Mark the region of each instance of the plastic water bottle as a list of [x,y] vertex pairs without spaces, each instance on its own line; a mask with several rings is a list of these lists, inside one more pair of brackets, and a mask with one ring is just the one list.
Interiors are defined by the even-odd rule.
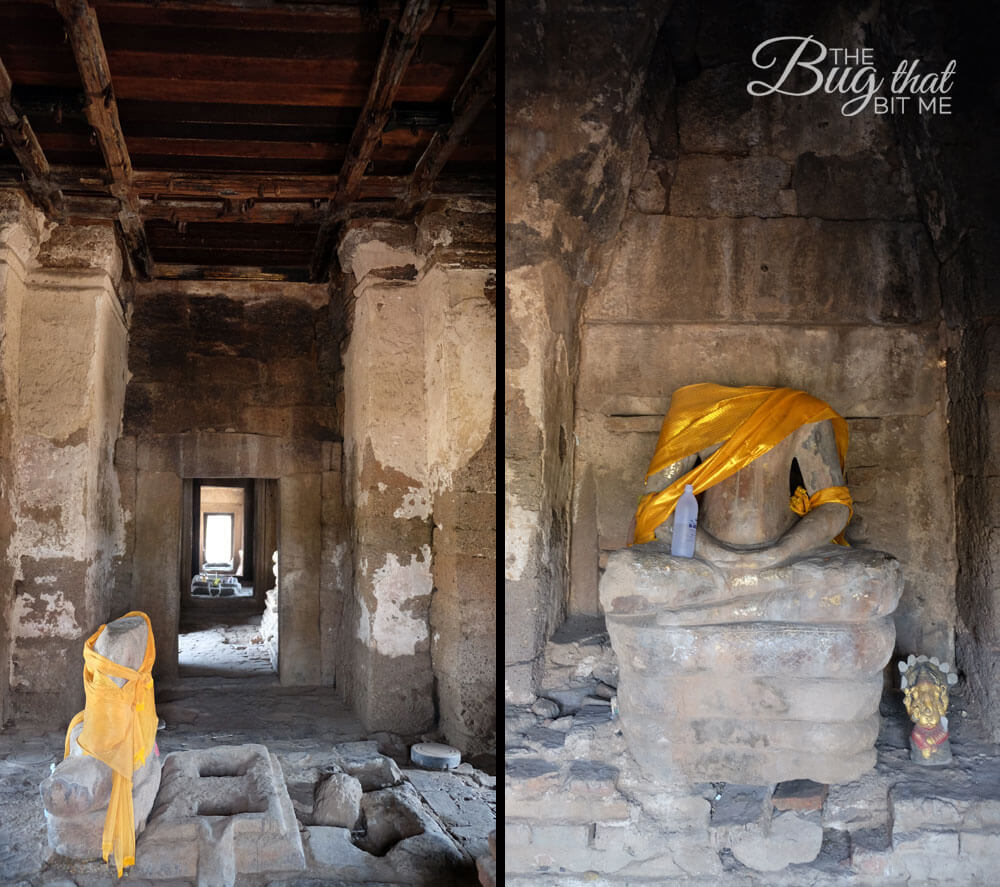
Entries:
[[698,513],[698,504],[694,494],[692,485],[688,484],[678,502],[675,508],[671,551],[672,555],[682,557],[692,557],[694,553]]

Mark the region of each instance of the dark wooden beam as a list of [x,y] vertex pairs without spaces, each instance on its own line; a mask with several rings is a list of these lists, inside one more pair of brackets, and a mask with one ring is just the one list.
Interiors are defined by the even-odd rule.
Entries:
[[[317,201],[196,200],[160,198],[154,200],[140,199],[142,222],[163,221],[178,224],[209,222],[248,226],[259,224],[300,225],[319,224],[324,217],[322,205]],[[113,220],[117,218],[118,204],[114,197],[98,195],[70,195],[64,197],[65,216],[71,221]],[[349,207],[351,216],[392,217],[397,202],[388,200],[356,202]]]
[[315,281],[325,279],[328,270],[335,232],[342,220],[344,208],[356,199],[361,190],[363,177],[389,117],[392,105],[421,35],[433,21],[439,0],[407,0],[399,19],[388,27],[366,100],[352,135],[344,162],[338,177],[337,190],[327,212],[327,217],[321,225],[313,252],[311,273]]
[[484,46],[455,97],[452,107],[453,123],[445,133],[436,132],[417,164],[405,195],[399,201],[397,212],[402,215],[410,212],[416,204],[423,202],[429,197],[434,183],[452,154],[487,104],[496,96],[496,33],[495,28],[490,34]]
[[[288,2],[284,0],[152,0],[96,0],[96,5],[113,9],[135,9],[142,15],[151,6],[156,10],[164,12],[215,12],[276,13],[320,16],[325,19],[348,21],[362,21],[361,6],[357,3]],[[395,11],[390,4],[380,3],[377,18],[384,19],[395,19]]]
[[239,280],[244,281],[259,280],[281,282],[308,282],[308,270],[303,267],[272,267],[266,268],[254,266],[215,266],[157,262],[154,267],[153,274],[154,279],[181,280]]
[[[139,170],[133,172],[133,182],[142,206],[148,201],[185,198],[240,202],[250,200],[270,200],[293,202],[330,201],[336,191],[337,176],[331,175],[298,175],[216,172],[189,173],[181,171]],[[110,177],[106,171],[61,165],[52,169],[51,176],[53,183],[65,193],[81,193],[101,197],[110,194]],[[453,197],[488,198],[496,195],[496,182],[493,177],[456,177],[440,176],[434,182],[433,193]],[[366,176],[356,203],[352,207],[364,206],[371,201],[397,200],[405,194],[408,180],[401,176]],[[9,179],[15,182],[21,171],[20,167],[0,167],[0,180]]]
[[120,122],[106,55],[94,10],[86,0],[55,0],[56,6],[64,20],[86,97],[85,114],[94,131],[111,178],[111,193],[120,203],[118,221],[126,248],[138,275],[144,279],[150,278],[153,265],[152,258],[140,215],[138,198],[134,188],[132,167]]
[[28,119],[17,111],[11,102],[12,82],[2,60],[0,60],[0,130],[24,172],[26,189],[30,198],[50,217],[60,218],[62,210],[62,194],[51,178],[51,172],[48,162]]
[[436,12],[437,0],[407,0],[399,20],[388,29],[365,103],[353,132],[339,177],[337,193],[334,198],[334,209],[353,201],[360,190],[362,179],[388,120],[394,100],[421,35],[431,23]]

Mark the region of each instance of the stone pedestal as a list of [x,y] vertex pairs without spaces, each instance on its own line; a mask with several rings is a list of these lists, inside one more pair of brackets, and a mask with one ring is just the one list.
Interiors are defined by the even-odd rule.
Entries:
[[137,847],[136,875],[152,879],[188,879],[203,885],[233,886],[240,875],[280,871],[299,871],[306,867],[298,826],[278,760],[262,745],[242,745],[172,753],[165,759],[162,790],[148,827]]
[[736,576],[697,559],[673,558],[660,542],[612,553],[599,589],[609,632],[620,666],[618,701],[623,729],[632,754],[651,777],[661,781],[724,782],[761,785],[802,778],[825,783],[850,782],[874,766],[882,669],[891,655],[895,634],[891,616],[903,588],[899,563],[884,553],[824,546],[809,556],[758,573]]

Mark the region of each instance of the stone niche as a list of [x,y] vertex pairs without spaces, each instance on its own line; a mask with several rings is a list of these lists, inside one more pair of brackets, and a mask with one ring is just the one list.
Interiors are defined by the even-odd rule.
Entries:
[[321,599],[320,583],[322,550],[322,492],[325,474],[340,474],[340,444],[239,433],[193,433],[174,435],[125,436],[117,443],[116,466],[134,496],[134,531],[132,561],[133,603],[150,616],[154,628],[157,652],[157,675],[164,678],[176,673],[180,602],[189,585],[189,553],[182,545],[184,481],[191,478],[268,478],[277,480],[279,575],[279,678],[283,684],[319,685],[325,682],[321,635],[331,615]]

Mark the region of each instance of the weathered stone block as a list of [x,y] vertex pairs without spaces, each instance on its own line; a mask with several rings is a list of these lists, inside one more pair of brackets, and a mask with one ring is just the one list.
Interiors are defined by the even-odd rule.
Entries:
[[608,616],[659,614],[656,621],[665,625],[706,625],[736,622],[773,622],[792,623],[859,622],[890,614],[896,607],[903,585],[901,565],[892,557],[879,551],[845,551],[830,544],[805,558],[747,575],[723,578],[706,560],[671,558],[665,545],[655,542],[611,553],[601,584],[602,605]]
[[[871,675],[884,667],[893,649],[894,629],[891,617],[882,617],[865,623],[821,626],[768,624],[727,625],[681,628],[620,622],[609,626],[622,671],[627,666],[648,675],[661,675],[666,679],[676,674],[711,672],[728,675],[734,672],[750,675],[773,675],[787,672],[788,663],[796,662],[796,674],[806,678],[832,678]],[[620,698],[625,687],[622,675],[619,686]]]
[[792,170],[785,161],[772,157],[733,158],[710,155],[685,155],[680,158],[670,193],[670,215],[675,216],[708,217],[775,217],[784,215],[780,200],[780,192],[788,186]]
[[635,214],[626,218],[603,271],[596,279],[585,307],[586,321],[609,320],[687,323],[718,320],[768,322],[802,320],[802,302],[808,300],[810,323],[914,324],[935,321],[940,307],[936,260],[925,228],[917,222],[863,222],[792,218],[699,219]]
[[876,772],[864,774],[853,782],[831,785],[823,810],[822,823],[825,828],[838,829],[849,829],[852,833],[875,829],[885,829],[887,835],[889,818],[888,801],[889,784],[885,776]]
[[392,759],[377,753],[360,757],[351,753],[341,755],[338,751],[339,747],[335,746],[334,751],[339,764],[347,774],[358,780],[364,793],[394,786],[400,784],[403,778],[400,769]]
[[351,829],[355,827],[360,815],[360,804],[363,792],[361,782],[349,774],[335,773],[330,775],[317,787],[313,811],[313,820],[316,825],[341,827]]
[[216,872],[218,882],[233,885],[237,873],[302,870],[305,861],[297,824],[278,761],[261,745],[221,746],[205,750],[171,753],[164,761],[162,787],[146,831],[137,846],[137,862],[133,872],[141,877],[168,879],[200,877],[202,872]]
[[[799,388],[825,400],[842,415],[856,417],[914,416],[926,414],[937,406],[944,371],[939,367],[940,347],[937,327],[882,328],[871,326],[790,327],[781,325],[711,324],[641,325],[633,324],[591,324],[583,330],[577,408],[605,415],[636,412],[636,406],[658,408],[669,400],[669,392],[685,385],[705,381],[706,368],[712,368],[712,377],[733,385],[749,384]],[[649,449],[638,473],[630,477],[642,479],[649,460]],[[657,409],[660,419],[667,410]]]
[[745,865],[758,871],[769,872],[779,871],[791,864],[811,862],[818,856],[822,845],[823,831],[817,820],[809,819],[793,813],[785,813],[774,816],[766,825],[753,824],[729,830],[728,840],[734,856]]
[[358,846],[376,856],[383,856],[405,839],[428,833],[441,836],[441,830],[425,811],[418,796],[412,786],[403,785],[365,793],[361,800],[361,809],[364,816],[365,834],[357,840]]
[[808,151],[796,160],[792,182],[800,215],[830,219],[860,219],[913,220],[917,218],[917,207],[912,183],[900,159],[892,154],[889,159],[870,154],[861,154],[849,156],[824,156]]
[[713,828],[762,822],[769,818],[766,808],[768,790],[766,786],[743,785],[727,783],[718,792],[711,804],[711,824]]
[[692,718],[751,718],[771,716],[818,723],[831,723],[853,721],[867,716],[878,709],[884,682],[880,673],[843,679],[813,678],[768,675],[748,676],[742,680],[705,674],[674,675],[666,682],[662,676],[631,676],[629,698],[637,711],[656,712],[670,706]]
[[[678,122],[682,153],[743,154],[749,149],[764,148],[791,162],[800,154],[811,151],[823,154],[847,155],[888,146],[894,140],[884,115],[875,115],[869,112],[846,116],[841,111],[844,97],[837,95],[822,94],[814,101],[803,102],[800,97],[775,95],[752,97],[747,93],[748,65],[745,60],[709,68],[694,79],[678,87]],[[726,120],[728,125],[720,126],[719,120]]]
[[785,811],[813,812],[821,809],[828,792],[829,786],[809,780],[794,780],[780,783],[775,788],[771,800],[774,810]]

